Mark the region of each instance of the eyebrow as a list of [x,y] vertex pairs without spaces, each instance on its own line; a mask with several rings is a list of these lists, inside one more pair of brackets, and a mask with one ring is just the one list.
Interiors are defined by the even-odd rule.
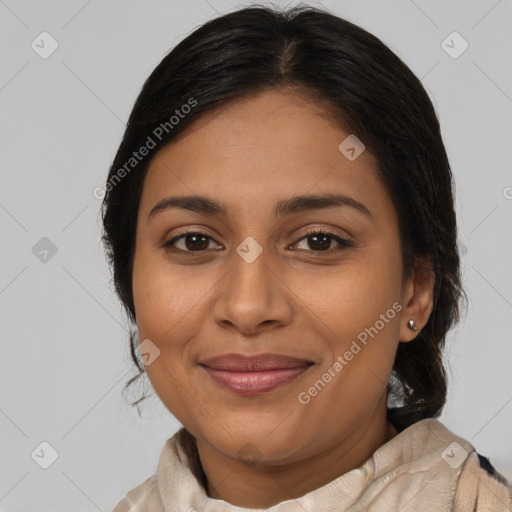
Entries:
[[[372,215],[368,208],[362,203],[348,196],[341,194],[313,194],[311,195],[301,195],[282,200],[277,203],[274,210],[274,217],[280,218],[297,213],[333,207],[350,207],[365,215],[371,219]],[[183,196],[167,197],[159,201],[151,210],[147,218],[147,222],[164,211],[171,208],[180,208],[190,210],[198,213],[209,214],[225,217],[228,215],[228,209],[225,204],[205,196],[197,195]]]

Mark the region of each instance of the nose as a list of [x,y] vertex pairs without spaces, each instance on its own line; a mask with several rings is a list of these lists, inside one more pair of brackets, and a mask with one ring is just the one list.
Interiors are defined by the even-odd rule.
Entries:
[[271,261],[265,250],[253,261],[246,260],[234,251],[230,269],[219,284],[213,308],[213,317],[216,322],[223,327],[237,330],[245,335],[253,335],[266,330],[286,325],[290,322],[293,314],[292,301],[293,294],[283,281],[283,273],[279,274],[276,264]]

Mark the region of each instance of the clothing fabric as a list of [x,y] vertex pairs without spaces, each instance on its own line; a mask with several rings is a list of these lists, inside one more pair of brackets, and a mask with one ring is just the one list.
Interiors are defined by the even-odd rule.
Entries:
[[455,435],[437,419],[429,418],[420,421],[403,430],[373,453],[361,467],[351,470],[323,486],[295,499],[286,500],[266,509],[242,508],[207,495],[204,475],[193,436],[183,427],[166,442],[160,455],[156,473],[130,491],[114,508],[114,512],[371,512],[511,512],[512,484],[497,472],[488,459],[477,453],[469,442]]

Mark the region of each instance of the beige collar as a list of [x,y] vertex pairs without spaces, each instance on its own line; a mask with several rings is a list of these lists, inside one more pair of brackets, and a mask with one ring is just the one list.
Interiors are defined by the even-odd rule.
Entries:
[[327,484],[296,499],[287,500],[267,509],[251,509],[234,506],[225,501],[212,498],[206,494],[204,477],[193,436],[183,428],[167,441],[160,456],[157,473],[158,488],[165,512],[256,512],[264,510],[268,512],[302,512],[306,511],[339,512],[354,512],[358,511],[377,512],[388,510],[407,512],[423,510],[451,511],[454,493],[461,470],[467,457],[475,450],[470,443],[456,436],[436,419],[426,419],[414,424],[400,433],[392,432],[393,437],[383,445],[360,467],[344,474]]

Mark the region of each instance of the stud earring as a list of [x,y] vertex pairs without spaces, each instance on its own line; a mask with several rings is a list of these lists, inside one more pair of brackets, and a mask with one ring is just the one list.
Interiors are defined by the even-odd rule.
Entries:
[[414,320],[412,319],[408,321],[407,325],[412,331],[416,331],[418,329],[416,324]]

